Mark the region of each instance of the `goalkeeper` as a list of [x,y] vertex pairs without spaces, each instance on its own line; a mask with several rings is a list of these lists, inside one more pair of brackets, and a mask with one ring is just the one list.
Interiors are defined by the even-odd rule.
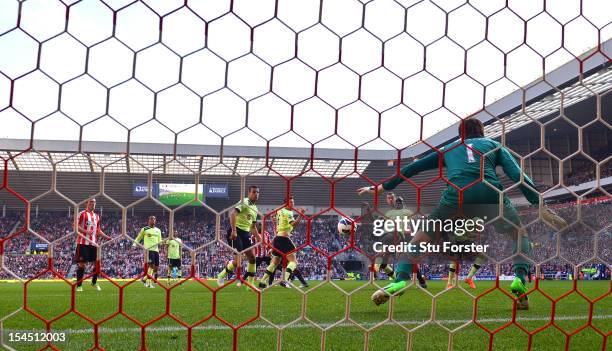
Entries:
[[[446,177],[450,183],[444,191],[437,207],[428,218],[444,220],[464,216],[468,218],[495,218],[502,215],[507,221],[499,219],[494,224],[497,231],[509,234],[516,250],[519,242],[521,246],[521,253],[529,252],[529,241],[524,230],[519,230],[521,224],[518,214],[505,193],[500,197],[503,187],[496,173],[496,167],[501,166],[507,176],[515,183],[521,182],[519,188],[530,204],[539,205],[540,198],[533,182],[521,169],[509,151],[498,142],[484,136],[484,125],[477,119],[470,118],[460,121],[459,134],[464,141],[458,140],[447,145],[438,152],[434,152],[401,168],[401,174],[382,184],[358,189],[358,194],[372,194],[394,189],[403,181],[423,171],[446,167]],[[375,293],[372,297],[373,302],[378,305],[386,302],[391,295],[403,289],[408,283],[412,269],[410,258],[404,257],[396,267],[396,279],[394,283]],[[519,298],[518,309],[528,309],[525,280],[530,268],[528,261],[518,255],[513,262],[515,278],[511,285],[511,291]],[[567,226],[565,221],[544,206],[540,206],[541,217],[559,231]],[[449,234],[433,231],[417,232],[410,242],[414,244],[421,242],[433,242]],[[501,199],[504,212],[499,213],[499,203]],[[462,193],[457,189],[463,189]]]

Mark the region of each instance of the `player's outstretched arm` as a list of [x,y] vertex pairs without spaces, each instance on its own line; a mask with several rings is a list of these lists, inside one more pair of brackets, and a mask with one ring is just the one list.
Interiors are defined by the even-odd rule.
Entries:
[[397,175],[390,180],[382,184],[376,186],[362,187],[357,190],[358,195],[371,194],[376,192],[381,193],[387,190],[392,190],[405,180],[424,171],[434,169],[442,166],[438,152],[431,152],[430,154],[405,166],[401,170],[401,175]]
[[382,184],[380,184],[376,186],[370,186],[364,187],[357,189],[357,192],[359,196],[366,194],[373,194],[377,192],[380,193],[384,192],[384,190]]

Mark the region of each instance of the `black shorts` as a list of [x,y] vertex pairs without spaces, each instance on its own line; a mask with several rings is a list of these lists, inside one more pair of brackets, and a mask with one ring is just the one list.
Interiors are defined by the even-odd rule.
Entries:
[[232,240],[230,239],[231,231],[231,227],[227,233],[227,241],[230,246],[234,249],[240,252],[249,248],[253,245],[250,239],[250,233],[239,228],[236,228],[237,234],[236,239]]
[[264,263],[267,265],[269,265],[271,261],[271,257],[269,256],[266,256],[262,257],[256,257],[256,265],[258,266]]
[[149,265],[159,266],[159,252],[155,251],[149,251],[148,254],[148,261]]
[[181,268],[181,259],[174,259],[170,258],[169,260],[168,258],[168,266],[171,268],[175,268],[173,267],[180,268]]
[[76,262],[96,262],[97,258],[97,251],[98,247],[92,245],[78,244],[77,245],[75,254],[75,258]]
[[272,253],[272,255],[279,257],[281,257],[285,254],[295,249],[296,248],[294,244],[290,238],[285,236],[277,236],[273,239],[272,244],[273,248]]

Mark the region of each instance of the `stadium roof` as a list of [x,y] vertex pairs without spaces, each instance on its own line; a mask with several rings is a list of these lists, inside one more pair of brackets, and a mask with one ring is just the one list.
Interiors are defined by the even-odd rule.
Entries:
[[[263,146],[210,145],[106,142],[97,141],[49,140],[4,139],[0,141],[0,157],[11,157],[30,147],[38,152],[29,152],[11,160],[8,169],[27,171],[51,171],[54,163],[58,163],[58,170],[65,172],[100,172],[103,167],[107,173],[146,173],[150,170],[155,174],[182,174],[201,173],[205,175],[276,175],[266,167],[266,157],[270,160],[270,166],[285,175],[295,175],[310,168],[309,158],[314,157],[313,168],[326,177],[358,176],[354,171],[361,173],[370,165],[370,161],[397,159],[399,153],[387,144],[381,143],[376,145],[390,147],[386,150],[359,149],[357,154],[352,148],[319,148],[316,144],[309,147],[282,147],[270,146],[268,150]],[[504,128],[505,134],[547,116],[560,113],[560,107],[566,108],[597,94],[606,93],[612,86],[612,73],[607,59],[593,49],[580,57],[584,60],[582,66],[575,60],[566,64],[551,72],[543,80],[539,80],[491,104],[474,116],[487,124],[487,135],[499,136]],[[457,137],[457,123],[425,140],[431,145],[442,145]],[[428,151],[428,145],[417,143],[402,150],[402,157],[413,157]],[[612,52],[612,39],[602,44],[601,51]],[[318,176],[313,172],[307,172],[305,176]]]
[[[539,79],[488,106],[482,111],[473,116],[486,123],[486,132],[488,136],[495,137],[527,125],[550,115],[560,114],[560,108],[566,108],[595,95],[604,93],[612,88],[612,73],[609,60],[595,49],[591,49],[580,56],[582,63],[573,60],[546,75],[544,79]],[[427,140],[431,145],[441,145],[457,138],[457,131],[458,123],[456,123]],[[427,147],[423,145],[416,145],[412,150],[405,152],[406,156],[414,156],[427,151]],[[612,38],[601,44],[601,52],[612,53]]]
[[164,155],[131,154],[130,158],[120,154],[94,153],[78,154],[63,152],[37,151],[24,153],[18,157],[14,157],[18,153],[7,151],[0,151],[0,157],[4,158],[13,157],[9,165],[9,170],[30,171],[52,171],[55,163],[58,172],[101,172],[103,167],[106,173],[146,173],[150,171],[154,174],[189,174],[200,173],[204,175],[239,175],[266,176],[275,174],[270,168],[282,174],[288,176],[300,174],[304,172],[304,176],[342,177],[359,177],[355,172],[363,173],[371,161],[365,161],[318,159],[313,160],[312,167],[318,173],[310,172],[306,172],[311,166],[308,158],[270,158],[269,167],[266,167],[266,157],[242,157],[227,156],[222,159],[218,157],[208,156],[188,156],[180,155],[176,157]]

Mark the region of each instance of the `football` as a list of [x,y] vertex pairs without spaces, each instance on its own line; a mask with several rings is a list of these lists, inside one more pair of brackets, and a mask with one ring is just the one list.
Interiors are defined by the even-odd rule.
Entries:
[[347,218],[343,218],[339,220],[337,227],[340,234],[346,235],[350,234],[353,221],[351,219]]

